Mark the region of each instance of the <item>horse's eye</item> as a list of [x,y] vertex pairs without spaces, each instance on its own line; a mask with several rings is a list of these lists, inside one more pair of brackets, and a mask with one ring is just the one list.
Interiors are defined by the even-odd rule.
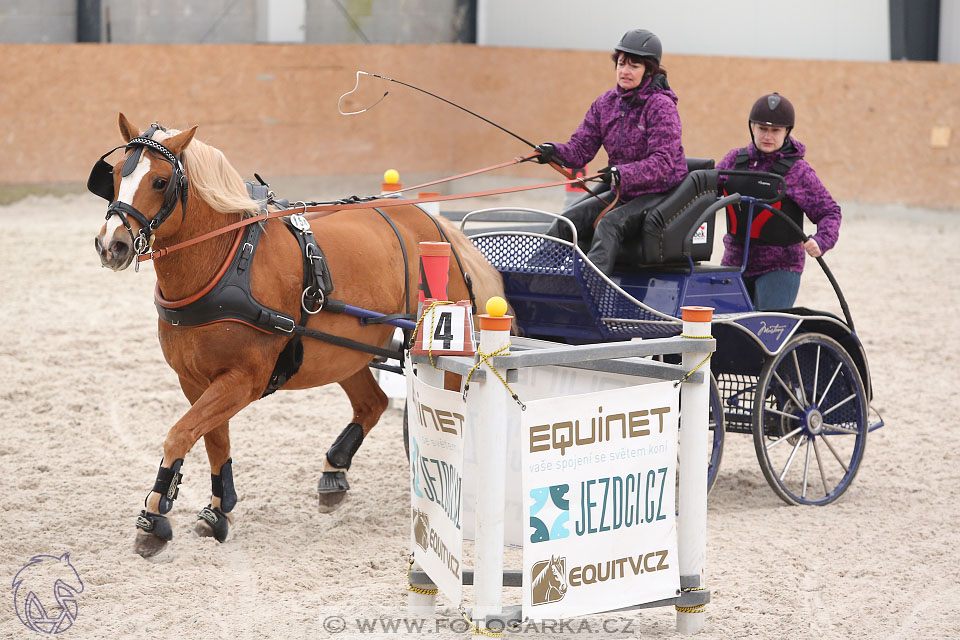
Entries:
[[161,190],[165,189],[168,183],[167,179],[161,178],[155,178],[152,183],[153,188],[157,190]]

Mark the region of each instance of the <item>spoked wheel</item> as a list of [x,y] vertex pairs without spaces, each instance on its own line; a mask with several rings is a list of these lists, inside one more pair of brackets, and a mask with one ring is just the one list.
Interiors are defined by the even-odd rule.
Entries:
[[756,452],[764,476],[777,495],[789,504],[827,505],[837,499],[852,483],[864,454],[867,432],[867,404],[865,388],[855,364],[841,345],[828,336],[814,333],[794,337],[781,352],[766,362],[759,377],[753,413],[753,433]]
[[708,453],[709,451],[707,486],[707,493],[711,491],[717,480],[719,467],[722,457],[725,432],[725,423],[722,399],[716,379],[711,373],[711,378],[708,426]]

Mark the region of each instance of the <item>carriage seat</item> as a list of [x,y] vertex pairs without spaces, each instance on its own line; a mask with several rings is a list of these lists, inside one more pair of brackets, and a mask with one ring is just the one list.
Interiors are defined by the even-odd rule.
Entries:
[[[661,200],[647,209],[640,237],[626,239],[621,246],[617,259],[618,264],[633,266],[688,263],[682,251],[684,242],[695,230],[691,228],[698,218],[717,198],[717,171],[713,169],[715,165],[713,159],[687,158],[689,173],[680,184],[665,194]],[[708,219],[703,233],[699,233],[693,240],[691,258],[694,262],[709,260],[712,253],[714,237],[714,219]],[[623,206],[628,208],[631,202]]]

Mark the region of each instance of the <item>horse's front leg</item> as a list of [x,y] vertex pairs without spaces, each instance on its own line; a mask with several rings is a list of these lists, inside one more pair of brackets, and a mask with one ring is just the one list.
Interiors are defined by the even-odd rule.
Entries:
[[230,418],[259,397],[260,393],[251,376],[235,371],[230,371],[216,378],[202,393],[180,420],[170,429],[164,442],[164,455],[153,489],[145,501],[145,508],[137,519],[137,537],[135,543],[135,551],[143,557],[150,557],[159,553],[172,538],[172,526],[165,514],[170,511],[177,496],[181,475],[180,470],[186,455],[200,437],[227,423]]
[[353,421],[341,433],[325,455],[322,474],[318,484],[319,509],[323,512],[331,512],[344,501],[349,485],[346,478],[346,473],[365,436],[372,429],[388,406],[388,399],[382,390],[368,367],[364,368],[339,383],[348,396],[354,411]]
[[211,469],[211,502],[199,512],[193,531],[201,537],[214,537],[219,543],[226,540],[229,528],[233,521],[230,514],[237,502],[237,496],[234,486],[232,467],[232,459],[230,455],[229,424],[225,423],[204,434],[205,446]]

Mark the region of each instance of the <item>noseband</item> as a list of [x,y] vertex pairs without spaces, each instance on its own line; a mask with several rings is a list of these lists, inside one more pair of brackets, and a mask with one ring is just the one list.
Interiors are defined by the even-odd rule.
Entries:
[[[127,144],[118,146],[104,154],[95,164],[89,176],[87,186],[89,191],[105,199],[110,203],[107,208],[106,221],[116,214],[130,235],[134,250],[138,256],[148,253],[153,244],[154,232],[169,216],[180,202],[182,216],[185,215],[188,196],[188,183],[181,159],[175,155],[163,144],[152,139],[152,135],[158,130],[166,130],[158,124],[154,124],[140,136],[132,138]],[[113,175],[114,167],[104,159],[120,148],[134,150],[123,164],[121,175],[125,177],[133,173],[139,162],[144,148],[172,166],[172,175],[164,194],[163,205],[151,220],[130,204],[116,200]],[[133,217],[141,226],[138,236],[134,236],[128,217]]]

